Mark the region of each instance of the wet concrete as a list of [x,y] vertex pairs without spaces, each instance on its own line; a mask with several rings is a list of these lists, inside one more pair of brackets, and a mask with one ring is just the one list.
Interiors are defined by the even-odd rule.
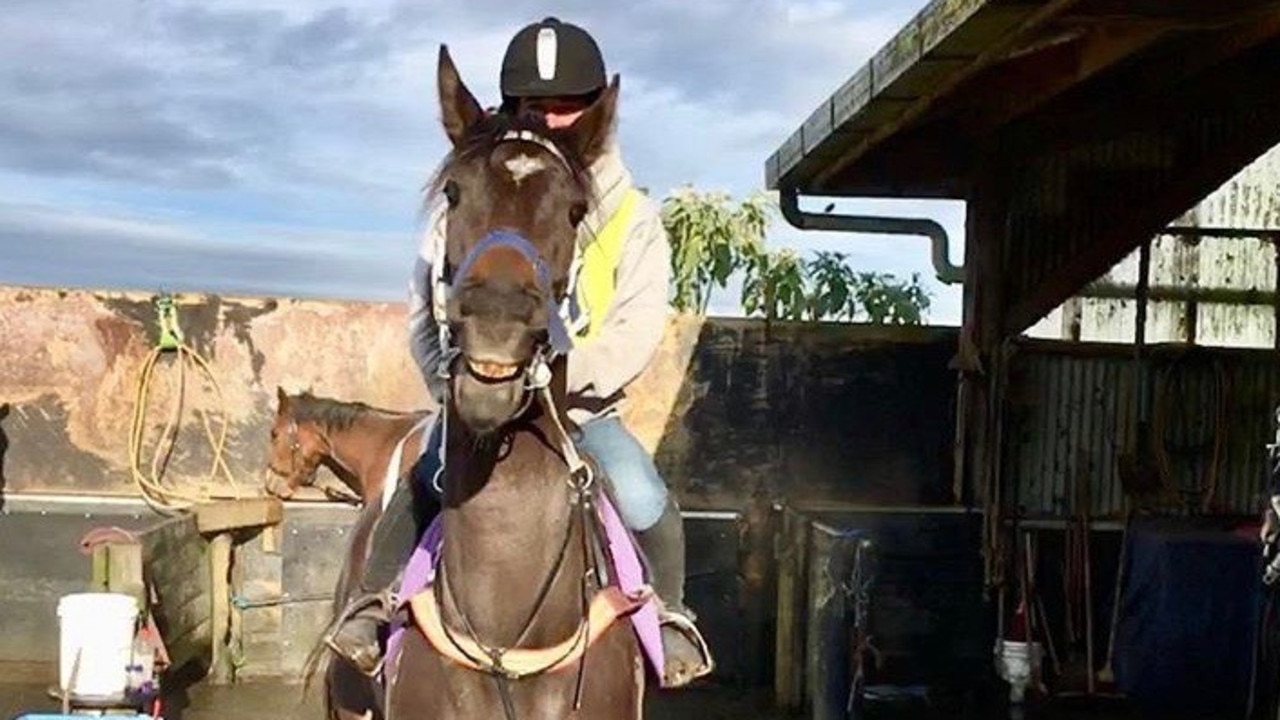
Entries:
[[[304,697],[300,686],[268,682],[255,682],[226,686],[197,685],[182,697],[171,698],[164,716],[167,720],[324,720],[321,705],[315,695]],[[730,688],[700,689],[666,692],[653,692],[647,702],[646,718],[669,720],[739,720],[746,717],[764,720],[782,720],[794,717],[773,709],[768,692],[746,692]],[[877,703],[866,707],[866,720],[946,720],[963,718],[975,720],[1002,720],[1013,717],[1006,708],[962,709],[952,704],[902,699]],[[1035,704],[1019,715],[1027,720],[1126,720],[1142,717],[1120,703],[1077,700]],[[0,720],[9,720],[23,713],[57,710],[58,702],[47,697],[43,686],[0,683]]]

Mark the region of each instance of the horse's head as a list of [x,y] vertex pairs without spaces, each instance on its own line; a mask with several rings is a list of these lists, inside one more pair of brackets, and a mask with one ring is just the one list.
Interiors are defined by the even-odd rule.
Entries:
[[277,410],[270,432],[270,447],[268,455],[268,472],[264,480],[264,488],[271,494],[284,499],[292,497],[299,487],[311,484],[326,451],[326,443],[322,429],[315,420],[299,420],[294,411],[296,398],[285,393],[284,389],[277,387]]
[[550,130],[540,116],[486,114],[460,78],[445,46],[439,56],[438,82],[443,124],[453,148],[433,184],[447,199],[447,230],[441,279],[448,289],[443,299],[448,325],[459,353],[451,368],[453,398],[458,418],[478,434],[493,432],[520,412],[526,398],[526,371],[536,355],[550,344],[567,340],[555,312],[566,291],[578,226],[592,201],[587,169],[605,151],[615,120],[618,77],[571,126]]

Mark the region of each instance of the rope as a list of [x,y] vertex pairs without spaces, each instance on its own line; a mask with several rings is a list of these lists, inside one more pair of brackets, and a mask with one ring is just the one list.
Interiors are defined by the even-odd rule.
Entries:
[[1176,379],[1186,379],[1189,373],[1187,366],[1193,359],[1190,352],[1178,355],[1160,375],[1155,406],[1153,412],[1153,449],[1164,493],[1171,495],[1170,501],[1187,504],[1187,500],[1179,495],[1199,494],[1197,508],[1202,514],[1210,511],[1217,493],[1219,476],[1229,440],[1231,379],[1221,359],[1211,359],[1208,369],[1213,373],[1215,388],[1212,415],[1212,436],[1205,444],[1210,446],[1207,462],[1198,477],[1192,472],[1192,481],[1199,483],[1192,487],[1183,487],[1168,447],[1170,404]]
[[[229,422],[222,390],[208,362],[183,340],[172,299],[166,295],[156,301],[160,332],[158,341],[146,358],[140,372],[136,389],[129,444],[131,475],[143,498],[153,510],[166,515],[173,515],[211,498],[211,488],[220,470],[232,487],[235,496],[241,496],[239,485],[225,462],[224,453]],[[216,436],[210,424],[209,413],[197,408],[205,434],[213,448],[212,465],[198,492],[185,491],[165,482],[162,477],[169,464],[181,426],[189,364],[204,373],[214,391],[221,409],[222,425]],[[146,413],[156,364],[162,354],[177,352],[178,378],[173,407],[151,459],[150,473],[146,473],[141,469],[143,438],[146,432]]]

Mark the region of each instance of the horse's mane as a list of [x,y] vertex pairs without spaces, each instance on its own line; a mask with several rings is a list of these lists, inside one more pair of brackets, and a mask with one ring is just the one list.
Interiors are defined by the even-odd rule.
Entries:
[[328,429],[335,430],[345,430],[361,417],[371,414],[378,414],[403,417],[416,414],[376,407],[360,401],[342,401],[314,395],[307,390],[290,397],[291,413],[298,422],[315,422]]
[[507,133],[528,131],[547,139],[558,149],[568,164],[572,183],[588,198],[592,192],[588,165],[580,155],[576,146],[568,141],[568,132],[563,129],[549,129],[542,115],[534,113],[518,113],[502,111],[488,113],[472,127],[470,132],[444,159],[427,186],[424,205],[430,206],[441,191],[445,182],[456,167],[479,158],[486,157],[500,144]]

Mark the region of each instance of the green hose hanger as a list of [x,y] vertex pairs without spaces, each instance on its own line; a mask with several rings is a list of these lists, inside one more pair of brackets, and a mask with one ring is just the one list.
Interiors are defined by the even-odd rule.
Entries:
[[155,303],[159,333],[157,344],[160,349],[167,351],[179,350],[183,343],[182,333],[178,324],[176,307],[171,296],[166,294],[158,297]]

